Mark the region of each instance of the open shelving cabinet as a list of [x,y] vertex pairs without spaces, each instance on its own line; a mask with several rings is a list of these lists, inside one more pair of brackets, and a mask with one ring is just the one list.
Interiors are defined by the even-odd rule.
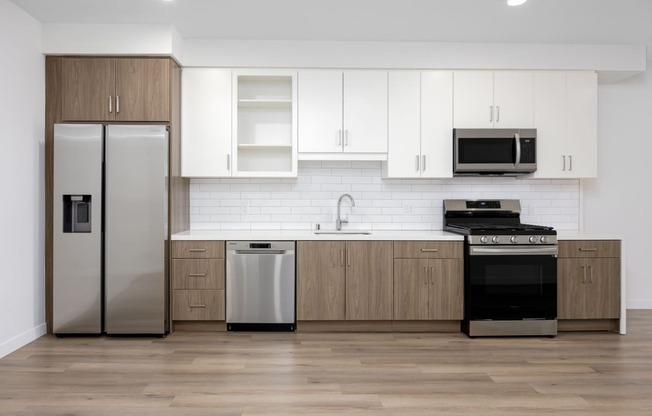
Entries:
[[272,70],[234,70],[233,83],[233,111],[234,115],[233,132],[233,175],[244,177],[250,176],[289,177],[297,177],[297,94],[296,71]]

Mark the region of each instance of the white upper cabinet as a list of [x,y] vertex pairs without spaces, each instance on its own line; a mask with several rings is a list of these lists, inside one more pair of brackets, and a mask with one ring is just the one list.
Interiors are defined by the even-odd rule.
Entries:
[[534,127],[534,74],[529,71],[465,71],[454,71],[454,126],[458,128],[521,128]]
[[542,71],[535,74],[535,122],[537,130],[537,170],[532,176],[538,178],[580,178],[597,176],[597,73],[585,71],[570,72]]
[[363,159],[380,160],[386,158],[387,148],[387,110],[388,90],[387,71],[375,70],[371,71],[355,70],[348,71],[328,70],[300,70],[298,84],[299,150],[301,159],[335,159],[346,160]]
[[296,71],[286,70],[264,70],[234,70],[232,79],[233,83],[233,129],[232,152],[233,176],[242,177],[297,177],[297,94]]
[[231,176],[231,90],[232,86],[231,75],[231,70],[211,68],[187,68],[182,71],[182,97],[181,164],[182,176],[189,177],[212,177]]
[[383,165],[383,176],[389,178],[443,178],[452,176],[452,112],[453,76],[451,71],[389,71],[389,139],[388,160]]

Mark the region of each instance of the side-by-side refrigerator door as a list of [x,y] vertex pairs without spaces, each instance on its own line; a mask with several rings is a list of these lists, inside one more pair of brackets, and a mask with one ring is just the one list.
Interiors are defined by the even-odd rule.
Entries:
[[105,157],[105,330],[107,334],[163,334],[167,332],[167,269],[165,265],[166,257],[168,186],[168,142],[166,126],[140,126],[111,125],[107,127]]
[[98,334],[102,332],[102,308],[101,251],[102,231],[101,227],[102,209],[102,161],[103,125],[55,124],[54,129],[53,232],[53,333],[58,334]]

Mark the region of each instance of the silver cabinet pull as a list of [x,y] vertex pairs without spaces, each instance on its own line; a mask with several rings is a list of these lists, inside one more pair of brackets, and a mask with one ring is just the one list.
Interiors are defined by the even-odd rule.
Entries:
[[435,284],[434,271],[434,267],[430,267],[430,281],[432,286],[436,285]]
[[205,273],[191,273],[190,272],[189,277],[205,277],[208,275]]
[[120,103],[119,96],[116,96],[116,113],[119,113],[120,111]]
[[342,139],[343,133],[341,129],[339,129],[338,132],[338,146],[342,146]]
[[429,277],[429,271],[427,266],[424,266],[424,272],[425,276],[424,285],[428,285]]
[[351,265],[351,251],[348,249],[346,250],[347,254],[347,267],[350,267]]
[[347,147],[349,146],[349,133],[348,129],[346,130],[344,130],[344,146]]
[[562,167],[562,171],[566,171],[566,156],[564,155],[562,155],[562,159],[563,163]]
[[596,248],[579,248],[579,251],[582,252],[596,252],[599,250]]
[[493,106],[489,106],[490,112],[490,122],[494,123],[493,122]]
[[230,154],[227,154],[226,157],[226,167],[227,171],[230,171],[231,170],[230,163]]
[[590,272],[589,275],[589,283],[592,284],[593,284],[593,266],[588,266]]
[[422,171],[424,171],[425,173],[426,167],[426,155],[423,155],[422,158]]
[[497,124],[500,120],[500,107],[498,106],[496,106],[496,114],[497,112],[496,119]]
[[188,306],[191,308],[205,308],[208,306],[205,304],[192,304]]
[[572,155],[567,156],[569,157],[569,171],[572,171]]
[[343,249],[341,250],[340,251],[340,264],[343,268],[344,264],[345,250]]
[[112,111],[112,96],[109,96],[109,113],[112,113],[113,109]]
[[189,249],[189,252],[206,252],[207,250],[206,248],[203,248],[199,249]]
[[422,252],[436,252],[434,253],[438,252],[438,249],[430,248],[423,248],[419,250]]
[[583,273],[583,283],[586,283],[587,279],[586,266],[581,266]]
[[417,173],[420,169],[419,160],[419,155],[416,155],[416,163],[415,165]]

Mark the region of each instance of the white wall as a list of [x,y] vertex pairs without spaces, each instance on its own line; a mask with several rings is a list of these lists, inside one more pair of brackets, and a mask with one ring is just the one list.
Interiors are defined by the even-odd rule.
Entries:
[[351,221],[347,228],[391,230],[441,230],[443,226],[443,199],[512,198],[522,200],[522,222],[544,224],[567,230],[577,230],[579,226],[580,194],[579,180],[541,180],[506,178],[458,178],[433,180],[417,179],[381,179],[381,162],[341,162],[300,161],[298,179],[191,179],[190,199],[191,229],[279,229],[310,230],[319,222],[323,229],[334,228],[336,217],[336,203],[342,193],[351,193],[357,205],[351,210],[348,200],[344,203],[342,212]]
[[3,60],[0,81],[0,191],[2,195],[0,209],[0,358],[45,333],[44,293],[44,131],[44,59],[41,53],[41,24],[7,0],[0,0],[0,55]]

